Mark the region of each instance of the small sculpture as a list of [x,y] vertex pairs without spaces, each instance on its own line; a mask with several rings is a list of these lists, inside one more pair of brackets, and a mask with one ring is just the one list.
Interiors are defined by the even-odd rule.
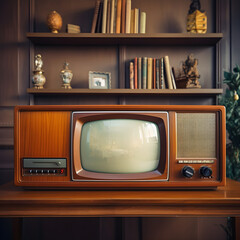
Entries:
[[42,70],[43,62],[40,54],[38,54],[35,57],[35,59],[34,63],[35,67],[33,73],[32,83],[34,84],[34,88],[39,89],[43,89],[43,85],[45,84],[46,80],[45,76],[43,74],[44,71]]
[[47,17],[47,24],[52,33],[57,33],[61,30],[62,26],[62,18],[60,14],[55,11],[53,11],[49,13]]
[[68,65],[69,67],[69,63],[65,62],[64,64],[64,68],[61,72],[60,75],[62,78],[63,83],[62,84],[62,88],[69,89],[71,89],[72,88],[70,84],[71,80],[72,80],[73,74],[71,70],[69,70]]
[[186,88],[201,88],[201,84],[200,86],[198,79],[200,78],[199,72],[197,68],[198,62],[198,60],[194,58],[193,54],[190,54],[187,58],[185,62],[184,62],[182,66],[183,70],[183,72],[187,80]]
[[201,10],[201,5],[199,0],[192,0],[192,3],[191,3],[187,18],[187,31],[193,33],[206,33],[207,31],[207,17],[205,12],[203,11],[205,10]]

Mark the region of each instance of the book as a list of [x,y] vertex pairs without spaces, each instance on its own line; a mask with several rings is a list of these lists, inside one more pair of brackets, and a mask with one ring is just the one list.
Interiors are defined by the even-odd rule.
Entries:
[[103,6],[102,21],[102,33],[106,33],[107,16],[107,10],[108,0],[103,0]]
[[115,19],[115,0],[111,0],[111,13],[110,28],[110,33],[115,33],[114,25]]
[[141,33],[145,34],[146,32],[146,12],[141,12],[140,17],[140,33]]
[[134,10],[134,33],[139,33],[139,10],[140,9],[136,8]]
[[160,60],[160,89],[165,89],[166,87],[165,80],[164,65],[164,60],[162,57]]
[[134,9],[131,9],[130,23],[130,33],[134,33],[134,21],[135,17],[134,16],[135,14]]
[[174,68],[172,66],[171,70],[171,74],[173,86],[173,89],[176,89],[176,85],[175,76]]
[[156,58],[153,58],[153,79],[152,88],[155,89],[156,89]]
[[140,56],[138,59],[138,89],[141,89],[142,87],[142,59]]
[[142,67],[142,79],[143,85],[142,83],[142,88],[145,89],[147,88],[147,57],[143,57],[143,58],[142,62],[143,60]]
[[71,24],[67,24],[67,30],[66,28],[67,33],[80,33],[80,26]]
[[102,25],[102,21],[103,7],[103,2],[100,2],[99,10],[98,19],[97,17],[96,31],[94,32],[98,33],[101,33]]
[[71,24],[67,24],[67,33],[80,33],[81,31],[80,30],[80,26]]
[[171,69],[170,65],[169,58],[168,56],[164,56],[164,64],[165,68],[166,80],[166,84],[167,82],[168,89],[173,89],[172,79],[171,74]]
[[117,4],[116,15],[116,33],[120,33],[121,31],[121,14],[122,0],[117,0]]
[[126,0],[122,0],[122,7],[121,22],[121,33],[125,33],[126,32],[125,28],[126,24]]
[[68,29],[67,28],[67,33],[80,33],[80,30]]
[[134,62],[134,88],[137,89],[138,87],[138,64],[137,57],[135,57]]
[[134,65],[132,61],[131,60],[129,67],[129,73],[130,85],[130,89],[134,89]]
[[131,33],[131,0],[127,0],[126,3],[126,33]]
[[91,33],[95,33],[96,31],[97,20],[99,12],[100,4],[100,0],[98,0],[95,2],[95,6],[93,18],[91,30]]
[[152,89],[152,58],[148,58],[147,61],[147,89]]
[[111,0],[108,0],[107,7],[107,14],[106,29],[106,33],[110,33],[110,28],[111,14],[110,16],[111,12]]
[[156,59],[156,89],[160,89],[160,59]]

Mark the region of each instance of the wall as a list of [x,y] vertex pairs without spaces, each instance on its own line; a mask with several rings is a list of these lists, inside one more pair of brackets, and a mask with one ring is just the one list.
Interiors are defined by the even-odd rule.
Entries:
[[[0,16],[1,31],[0,38],[0,50],[1,54],[0,67],[1,76],[0,85],[0,183],[13,180],[13,160],[14,156],[13,149],[13,117],[15,105],[28,105],[30,102],[30,96],[26,93],[26,89],[30,87],[31,65],[29,59],[31,45],[26,38],[25,34],[30,31],[34,26],[30,24],[35,10],[40,6],[41,1],[37,1],[36,6],[34,0],[6,0],[1,1]],[[80,219],[76,219],[76,223],[82,226],[83,231],[87,231],[84,226],[97,227],[98,239],[147,239],[148,234],[153,233],[155,237],[164,234],[170,236],[180,235],[189,229],[197,235],[198,239],[207,239],[201,234],[208,232],[216,233],[217,239],[226,239],[225,233],[219,226],[222,224],[226,225],[226,219],[190,218],[178,220],[170,218],[162,219],[163,218],[129,219],[105,219],[95,218],[90,220],[86,219],[87,225],[83,224],[84,220]],[[219,0],[221,17],[216,16],[216,21],[219,21],[224,37],[220,44],[221,52],[220,68],[219,75],[222,77],[223,70],[228,70],[233,67],[236,63],[240,64],[240,54],[239,39],[240,35],[239,26],[240,21],[239,16],[240,2],[237,0]],[[28,226],[31,226],[39,235],[45,237],[40,239],[47,239],[48,226],[45,222],[49,223],[54,228],[59,225],[63,226],[72,220],[68,219],[54,220],[38,219],[25,219],[22,223],[23,225],[22,232],[24,239],[28,239]],[[6,230],[11,227],[12,221],[8,220],[0,219],[0,229],[6,229],[3,232],[8,240],[11,236]],[[40,21],[39,28],[45,29],[44,21]],[[41,11],[37,11],[39,18],[42,18]],[[105,231],[112,225],[111,231]],[[45,5],[41,5],[44,12]],[[173,1],[175,5],[179,1]],[[214,7],[216,1],[212,1]],[[61,234],[63,237],[66,232]],[[174,27],[174,24],[168,24]],[[71,229],[70,225],[67,229]],[[96,239],[95,235],[92,239]],[[188,239],[183,237],[181,239]]]

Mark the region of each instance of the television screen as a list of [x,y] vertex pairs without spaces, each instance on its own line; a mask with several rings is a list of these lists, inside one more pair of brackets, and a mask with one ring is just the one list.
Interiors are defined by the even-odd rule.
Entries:
[[92,172],[117,174],[136,173],[142,173],[156,170],[158,166],[160,158],[160,138],[159,129],[156,123],[144,120],[130,119],[103,119],[101,120],[91,121],[84,123],[81,133],[80,146],[80,155],[82,167],[84,170]]

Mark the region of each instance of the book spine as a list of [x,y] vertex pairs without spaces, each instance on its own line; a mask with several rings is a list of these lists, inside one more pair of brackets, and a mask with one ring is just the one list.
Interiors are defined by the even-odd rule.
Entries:
[[96,29],[97,20],[99,12],[100,2],[100,0],[97,0],[95,4],[95,8],[94,13],[92,24],[91,33],[95,33]]
[[147,74],[148,72],[147,77],[147,87],[148,89],[152,89],[152,58],[148,58],[148,63],[147,66],[148,64],[147,70]]
[[137,57],[135,57],[134,62],[134,88],[137,89],[138,87],[138,72],[137,61]]
[[108,0],[103,0],[103,9],[102,24],[102,33],[106,33],[106,29],[107,19],[107,10]]
[[134,66],[133,62],[130,62],[129,68],[129,72],[130,84],[130,89],[134,89]]
[[143,64],[142,69],[143,67],[142,72],[143,84],[142,88],[145,89],[147,88],[147,57],[144,57],[143,60]]
[[130,24],[130,33],[134,33],[134,24],[135,14],[134,9],[131,9],[131,13],[130,20],[131,21]]
[[131,29],[131,0],[127,0],[126,5],[126,33],[130,33]]
[[145,34],[146,32],[146,12],[141,12],[140,21],[140,33]]
[[112,0],[111,3],[111,14],[110,29],[110,33],[114,33],[115,32],[114,29],[115,13],[115,0]]
[[171,74],[173,86],[173,89],[176,89],[176,85],[175,76],[174,68],[172,66],[171,70]]
[[154,58],[153,61],[153,89],[156,89],[156,58]]
[[166,80],[168,87],[168,89],[173,89],[173,87],[171,75],[171,70],[170,65],[169,58],[170,57],[166,56],[164,58],[164,63],[166,76]]
[[111,1],[112,0],[108,0],[107,9],[107,17],[106,32],[109,33],[110,33],[110,27],[111,15],[110,17],[111,9],[111,3],[110,5]]
[[102,25],[102,21],[103,7],[103,2],[100,2],[99,11],[97,22],[96,29],[96,33],[100,33],[101,31]]
[[134,33],[139,33],[139,9],[135,8],[134,11]]
[[121,2],[122,2],[121,0],[117,0],[117,8],[116,23],[116,33],[120,33],[121,29],[121,6],[122,6]]
[[161,73],[160,78],[160,89],[165,89],[166,87],[165,81],[164,66],[164,61],[162,57],[160,60],[160,66],[161,64],[160,69]]
[[141,89],[142,87],[142,59],[140,56],[138,59],[138,88]]
[[160,89],[160,60],[158,59],[156,59],[156,89]]
[[121,22],[121,33],[126,33],[126,28],[125,30],[126,22],[126,0],[122,0],[122,7]]

